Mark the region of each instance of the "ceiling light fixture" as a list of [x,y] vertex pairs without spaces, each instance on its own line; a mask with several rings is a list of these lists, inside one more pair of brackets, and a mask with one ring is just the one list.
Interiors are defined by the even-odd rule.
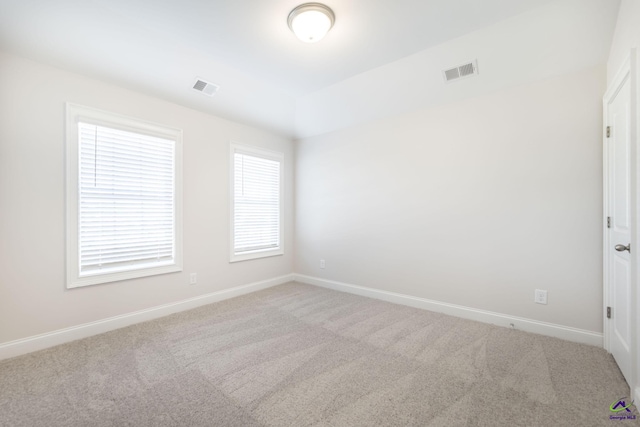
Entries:
[[332,10],[324,4],[318,3],[306,3],[298,6],[291,11],[288,17],[288,26],[297,37],[302,41],[308,43],[315,43],[322,39],[332,27],[335,21],[335,16]]

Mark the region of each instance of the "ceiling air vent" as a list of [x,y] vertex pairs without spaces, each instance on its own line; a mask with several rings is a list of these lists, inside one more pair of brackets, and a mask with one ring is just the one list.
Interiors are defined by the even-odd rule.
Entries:
[[193,89],[194,89],[205,94],[209,96],[213,96],[218,90],[219,86],[201,79],[197,77],[195,84],[193,85]]
[[477,60],[449,69],[443,71],[443,76],[446,83],[451,82],[463,79],[464,78],[476,75],[478,74]]

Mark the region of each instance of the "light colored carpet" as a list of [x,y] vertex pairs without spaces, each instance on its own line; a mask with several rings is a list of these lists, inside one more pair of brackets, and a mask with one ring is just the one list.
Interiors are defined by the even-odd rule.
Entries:
[[12,426],[489,426],[637,426],[635,421],[610,421],[609,404],[630,392],[611,356],[602,349],[475,322],[306,285],[291,283],[9,360],[0,363],[0,426]]

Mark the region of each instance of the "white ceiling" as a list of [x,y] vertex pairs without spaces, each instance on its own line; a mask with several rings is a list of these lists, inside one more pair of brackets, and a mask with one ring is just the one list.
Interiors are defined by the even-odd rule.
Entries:
[[[21,55],[227,118],[267,128],[287,135],[300,137],[331,130],[331,126],[307,126],[304,116],[301,121],[298,105],[314,95],[374,70],[458,38],[527,14],[542,19],[534,11],[545,10],[550,17],[561,4],[607,15],[592,31],[601,38],[611,37],[618,0],[324,0],[336,13],[336,25],[323,40],[316,44],[303,44],[289,31],[286,21],[289,11],[304,1],[294,0],[0,0],[0,48]],[[220,90],[212,99],[191,90],[196,75],[221,86]],[[464,60],[477,58],[477,53],[469,50]],[[544,23],[534,30],[544,36]],[[544,37],[540,37],[540,43],[554,43]]]

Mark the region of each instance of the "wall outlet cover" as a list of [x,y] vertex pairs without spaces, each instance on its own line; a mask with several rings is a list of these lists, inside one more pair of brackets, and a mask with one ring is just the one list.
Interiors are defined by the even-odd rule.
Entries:
[[547,291],[545,290],[540,290],[536,289],[535,292],[534,298],[534,302],[540,304],[547,304]]

